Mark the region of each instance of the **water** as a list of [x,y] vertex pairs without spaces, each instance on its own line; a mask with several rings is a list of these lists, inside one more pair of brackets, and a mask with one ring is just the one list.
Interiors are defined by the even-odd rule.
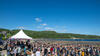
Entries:
[[63,41],[100,41],[100,39],[54,39],[52,40]]

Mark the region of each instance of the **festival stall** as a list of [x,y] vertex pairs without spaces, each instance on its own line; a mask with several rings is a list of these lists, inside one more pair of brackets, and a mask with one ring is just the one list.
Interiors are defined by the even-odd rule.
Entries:
[[11,37],[9,38],[12,39],[21,39],[28,40],[26,39],[32,40],[32,38],[26,35],[23,31],[24,30],[20,30],[19,32]]

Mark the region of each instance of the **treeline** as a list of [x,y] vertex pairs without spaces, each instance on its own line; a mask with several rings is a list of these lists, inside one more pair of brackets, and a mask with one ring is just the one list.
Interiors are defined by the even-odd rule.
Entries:
[[[63,37],[63,39],[67,38],[74,39],[100,39],[100,36],[92,35],[85,35],[79,34],[65,33],[58,33],[54,31],[36,31],[28,30],[24,30],[25,33],[29,36],[33,38],[51,38],[62,39]],[[7,32],[7,38],[10,37],[20,31],[18,29],[14,30],[2,29],[0,29],[0,32],[5,31]],[[2,36],[0,33],[0,38]],[[4,38],[4,33],[3,36]]]

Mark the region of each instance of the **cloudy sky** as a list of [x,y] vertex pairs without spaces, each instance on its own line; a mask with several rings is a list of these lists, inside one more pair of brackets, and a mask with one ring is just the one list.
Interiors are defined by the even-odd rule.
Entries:
[[23,27],[24,29],[31,30],[39,31],[48,30],[54,31],[62,33],[72,33],[85,34],[100,35],[100,0],[0,0],[0,28],[14,29],[18,29],[19,27]]

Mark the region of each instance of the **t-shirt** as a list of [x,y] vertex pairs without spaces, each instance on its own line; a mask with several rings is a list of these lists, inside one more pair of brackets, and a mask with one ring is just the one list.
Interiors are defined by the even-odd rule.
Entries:
[[37,51],[36,54],[36,56],[40,56],[40,51]]
[[21,51],[21,48],[19,46],[18,48],[18,53],[22,52]]
[[53,49],[53,48],[51,48],[50,50],[52,53]]
[[50,48],[48,48],[48,52],[50,52]]
[[14,51],[15,55],[17,53],[17,49],[15,49]]
[[34,54],[30,55],[33,56],[34,56]]
[[84,52],[82,52],[82,56],[84,56]]

